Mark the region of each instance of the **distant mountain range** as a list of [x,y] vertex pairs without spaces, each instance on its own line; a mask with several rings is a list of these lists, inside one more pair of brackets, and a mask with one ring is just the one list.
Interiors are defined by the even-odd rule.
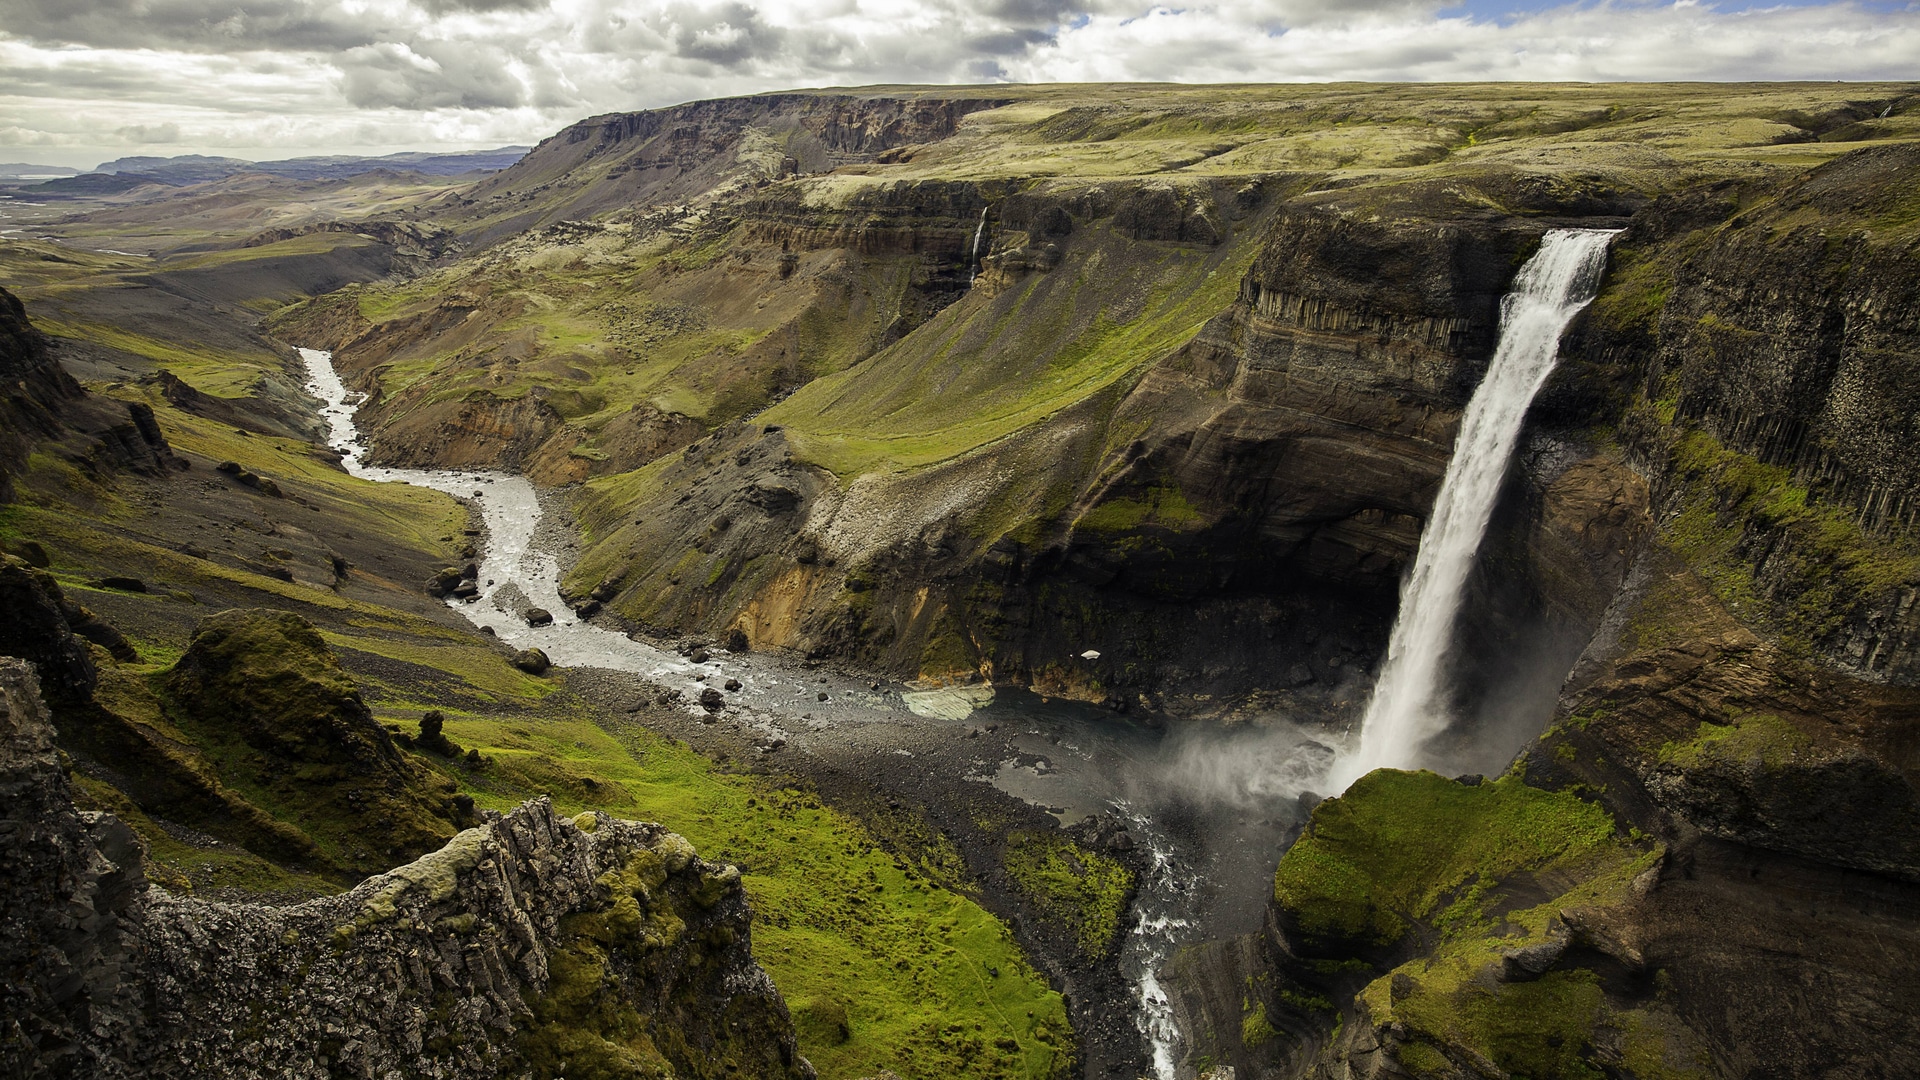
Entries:
[[[89,173],[65,167],[30,164],[0,164],[0,181],[60,180],[62,188],[75,184],[87,190],[115,190],[137,185],[131,181],[183,185],[211,181],[243,173],[263,173],[303,180],[337,179],[383,169],[446,176],[478,171],[496,171],[509,167],[528,152],[529,146],[512,146],[462,153],[405,152],[376,157],[331,155],[258,162],[235,158],[191,154],[171,157],[131,156],[102,163]],[[80,177],[99,177],[89,183]],[[118,177],[118,181],[105,181],[106,176]]]
[[73,176],[81,171],[68,167],[26,163],[0,163],[0,181],[27,180],[39,180]]

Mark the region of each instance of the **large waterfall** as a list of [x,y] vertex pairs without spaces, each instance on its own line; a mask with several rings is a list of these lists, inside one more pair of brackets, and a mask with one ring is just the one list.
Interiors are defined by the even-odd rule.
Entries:
[[1554,230],[1547,233],[1538,252],[1522,267],[1502,305],[1500,340],[1488,372],[1467,406],[1449,466],[1422,536],[1412,574],[1405,581],[1387,656],[1364,717],[1358,746],[1339,757],[1329,777],[1329,788],[1337,793],[1374,768],[1413,768],[1420,762],[1424,743],[1448,725],[1442,670],[1468,578],[1531,401],[1553,368],[1562,331],[1596,293],[1613,231]]

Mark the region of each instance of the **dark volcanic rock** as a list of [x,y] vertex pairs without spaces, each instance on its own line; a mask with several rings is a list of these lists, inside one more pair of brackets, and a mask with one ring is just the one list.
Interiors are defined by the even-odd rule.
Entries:
[[12,479],[24,468],[29,454],[43,441],[58,441],[68,459],[98,473],[123,468],[155,475],[168,475],[185,466],[164,438],[150,406],[142,402],[125,403],[87,393],[56,359],[43,336],[31,325],[18,298],[0,288],[0,502],[11,500]]
[[30,671],[17,660],[0,662],[0,960],[1,1072],[16,1077],[152,1078],[431,1075],[462,1080],[518,1075],[586,1074],[602,1060],[677,1075],[809,1079],[813,1069],[798,1055],[787,1010],[764,971],[751,959],[749,913],[736,868],[702,862],[685,840],[656,826],[591,815],[564,820],[544,798],[455,837],[446,847],[340,895],[283,908],[175,897],[146,883],[140,841],[112,815],[75,811]]
[[11,498],[11,478],[19,473],[37,440],[58,435],[64,429],[63,415],[86,391],[52,358],[44,338],[28,321],[23,305],[12,293],[0,288],[0,503]]
[[425,588],[428,594],[435,597],[443,597],[455,591],[462,583],[464,576],[461,569],[449,567],[440,570],[427,582]]
[[37,669],[39,684],[54,702],[80,701],[91,696],[98,674],[85,644],[77,640],[64,613],[67,604],[56,580],[47,572],[34,570],[12,556],[0,556],[0,609],[8,614],[0,620],[0,653],[26,659]]

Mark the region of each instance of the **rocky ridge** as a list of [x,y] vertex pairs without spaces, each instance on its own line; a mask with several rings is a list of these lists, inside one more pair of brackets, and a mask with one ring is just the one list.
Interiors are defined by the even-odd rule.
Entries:
[[159,427],[151,408],[143,403],[107,402],[91,395],[53,358],[44,337],[32,326],[18,297],[0,288],[0,425],[0,503],[11,498],[12,480],[26,465],[28,455],[50,440],[57,443],[61,457],[95,474],[123,467],[161,476],[186,465],[174,454]]
[[5,1031],[0,1048],[9,1076],[327,1076],[425,1072],[444,1077],[547,1076],[583,1069],[652,1070],[684,1077],[813,1075],[796,1051],[785,1006],[750,954],[749,914],[736,869],[703,862],[683,839],[658,827],[591,814],[564,820],[542,799],[462,833],[436,853],[365,881],[347,893],[284,908],[177,897],[146,883],[139,839],[110,814],[75,811],[32,671],[19,660],[0,661],[5,730],[0,779],[8,795],[0,867],[5,889]]

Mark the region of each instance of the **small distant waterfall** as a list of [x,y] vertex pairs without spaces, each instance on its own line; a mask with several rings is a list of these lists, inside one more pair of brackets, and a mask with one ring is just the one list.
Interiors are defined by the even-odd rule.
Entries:
[[969,287],[971,287],[976,279],[979,266],[980,251],[988,221],[988,208],[984,207],[974,235],[970,251],[969,262]]
[[1563,329],[1597,292],[1612,230],[1552,230],[1546,234],[1538,252],[1523,266],[1502,303],[1500,340],[1488,372],[1467,405],[1453,454],[1420,543],[1412,574],[1405,581],[1386,659],[1362,722],[1359,745],[1336,760],[1327,781],[1336,794],[1374,768],[1415,768],[1425,742],[1447,726],[1441,671],[1472,566],[1531,401],[1552,370]]

